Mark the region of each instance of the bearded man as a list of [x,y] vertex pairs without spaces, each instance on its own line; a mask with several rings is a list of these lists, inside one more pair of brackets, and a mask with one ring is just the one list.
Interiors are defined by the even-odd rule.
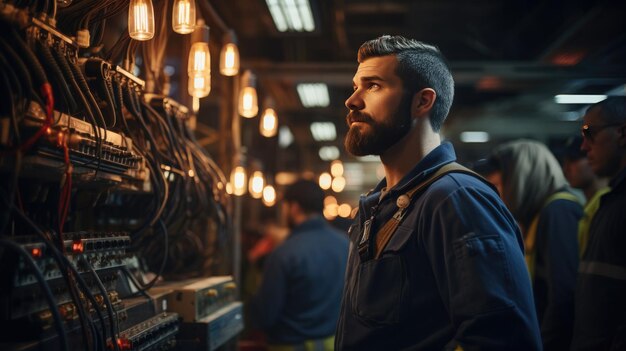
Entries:
[[358,212],[349,231],[351,243],[336,341],[336,350],[540,350],[541,341],[530,281],[523,254],[523,241],[517,224],[493,187],[478,175],[455,163],[456,158],[452,144],[442,143],[439,132],[452,104],[454,81],[444,58],[436,47],[399,36],[383,36],[363,44],[358,53],[359,66],[353,80],[354,93],[344,103],[349,110],[346,121],[350,125],[344,147],[353,155],[379,155],[385,170],[385,178],[369,193],[361,197]]

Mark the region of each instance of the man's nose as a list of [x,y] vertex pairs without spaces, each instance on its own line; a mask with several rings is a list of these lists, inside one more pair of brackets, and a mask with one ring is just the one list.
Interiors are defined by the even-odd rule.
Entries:
[[359,110],[363,108],[364,104],[362,99],[359,95],[358,90],[355,90],[351,95],[345,102],[345,106],[350,110]]

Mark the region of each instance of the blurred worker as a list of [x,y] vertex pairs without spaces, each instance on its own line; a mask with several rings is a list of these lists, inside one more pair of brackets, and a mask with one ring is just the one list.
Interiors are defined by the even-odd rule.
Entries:
[[363,44],[358,53],[359,66],[353,80],[354,93],[345,102],[349,112],[346,118],[349,129],[345,142],[346,150],[354,156],[379,155],[385,170],[385,177],[372,191],[361,197],[358,212],[350,230],[351,246],[336,344],[338,350],[473,350],[538,350],[541,346],[530,282],[523,258],[523,241],[515,221],[490,184],[476,174],[455,163],[455,153],[451,143],[441,143],[439,132],[453,101],[454,81],[444,58],[436,47],[399,36],[383,36]]
[[590,225],[587,248],[581,260],[576,291],[576,309],[573,345],[572,350],[626,350],[626,96],[615,96],[591,106],[585,115],[582,130],[584,138],[582,147],[595,174],[610,178],[609,187],[612,189],[601,197],[599,207]]
[[547,147],[539,142],[528,140],[518,140],[498,146],[492,153],[490,161],[498,169],[487,178],[500,185],[502,198],[520,225],[524,236],[526,259],[533,286],[535,304],[545,350],[568,350],[571,343],[574,313],[574,291],[578,266],[578,246],[577,241],[578,223],[583,213],[582,206],[569,187],[559,163]]
[[322,216],[324,193],[317,183],[309,180],[299,180],[287,188],[283,198],[283,206],[291,233],[267,258],[261,285],[251,305],[252,317],[258,327],[266,332],[271,350],[289,351],[304,350],[333,350],[334,334],[338,316],[348,251],[348,240],[345,234],[333,228]]
[[609,191],[607,178],[598,176],[593,172],[585,153],[581,148],[582,140],[582,136],[576,136],[568,139],[563,157],[563,170],[566,178],[572,187],[582,190],[586,199],[583,216],[579,221],[578,234],[579,256],[582,256],[589,238],[589,227],[592,219],[600,204],[600,197],[604,194]]

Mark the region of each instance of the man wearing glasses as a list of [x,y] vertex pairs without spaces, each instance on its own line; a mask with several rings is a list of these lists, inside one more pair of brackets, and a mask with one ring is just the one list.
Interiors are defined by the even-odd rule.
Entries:
[[576,291],[576,317],[572,350],[626,350],[626,96],[613,96],[590,107],[584,117],[582,150],[586,152],[590,164],[594,172],[599,176],[609,177],[611,190],[601,197],[599,208],[590,225],[590,236],[588,244],[579,267],[579,276]]

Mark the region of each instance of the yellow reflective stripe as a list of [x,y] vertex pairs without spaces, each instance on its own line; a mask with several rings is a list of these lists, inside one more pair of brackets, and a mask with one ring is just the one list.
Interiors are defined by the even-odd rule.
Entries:
[[605,194],[610,191],[610,187],[603,187],[597,191],[587,203],[584,209],[583,217],[580,219],[578,229],[579,257],[582,258],[587,246],[589,239],[589,235],[590,225],[593,218],[599,207],[600,203],[600,198]]
[[[540,211],[533,219],[526,234],[524,241],[525,251],[525,258],[528,270],[532,281],[534,279],[535,261],[535,246],[537,231],[538,221],[539,223]],[[574,195],[568,192],[558,192],[549,196],[542,207],[542,209],[544,208],[553,201],[558,200],[567,200],[579,203],[578,198]]]

